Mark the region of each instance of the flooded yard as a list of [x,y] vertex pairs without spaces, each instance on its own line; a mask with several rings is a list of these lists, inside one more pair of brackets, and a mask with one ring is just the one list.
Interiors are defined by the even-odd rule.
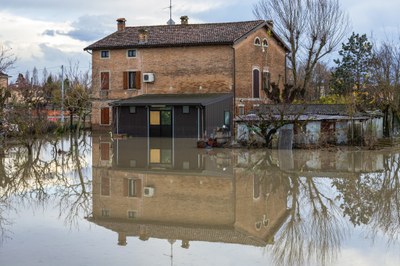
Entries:
[[296,150],[290,151],[233,149],[197,149],[194,139],[151,139],[145,138],[111,139],[106,136],[85,136],[78,139],[69,137],[38,140],[31,145],[6,146],[0,165],[0,265],[282,265],[400,265],[400,148],[366,151],[351,151],[341,148],[326,150]]

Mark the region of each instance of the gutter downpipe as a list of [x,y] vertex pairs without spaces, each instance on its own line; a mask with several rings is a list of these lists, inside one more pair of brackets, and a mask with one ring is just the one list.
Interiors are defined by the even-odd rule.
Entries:
[[285,56],[285,67],[284,65],[285,73],[285,84],[283,85],[287,84],[287,58],[289,54],[290,53],[286,53]]
[[236,51],[234,47],[234,45],[232,45],[233,53],[233,110],[232,115],[233,113],[232,122],[232,126],[231,130],[232,130],[233,141],[235,141],[236,137],[236,133],[235,129],[236,127],[235,123],[236,111]]

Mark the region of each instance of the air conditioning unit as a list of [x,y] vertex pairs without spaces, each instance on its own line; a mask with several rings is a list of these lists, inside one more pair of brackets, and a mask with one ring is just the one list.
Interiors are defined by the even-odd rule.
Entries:
[[151,83],[155,81],[155,77],[154,73],[143,73],[143,82],[147,83]]
[[152,187],[144,187],[144,196],[147,197],[153,197],[154,193],[154,188]]

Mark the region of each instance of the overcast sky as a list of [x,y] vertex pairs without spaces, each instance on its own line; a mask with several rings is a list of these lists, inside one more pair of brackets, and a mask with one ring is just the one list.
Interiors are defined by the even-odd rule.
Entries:
[[[0,45],[11,49],[18,58],[14,68],[8,71],[13,81],[19,73],[24,73],[28,69],[31,73],[34,66],[40,70],[46,67],[48,72],[59,73],[61,65],[68,65],[70,61],[79,63],[83,71],[90,68],[90,56],[82,49],[97,40],[116,30],[116,19],[122,17],[127,18],[127,26],[165,24],[169,18],[169,0],[148,0],[144,1],[110,0],[62,0],[0,0]],[[398,40],[400,33],[400,20],[397,15],[400,10],[400,0],[341,0],[343,8],[348,14],[352,24],[349,34],[353,31],[360,33],[373,34],[374,38],[380,40],[389,38]],[[256,19],[252,13],[252,6],[259,0],[201,0],[172,0],[172,19],[179,23],[179,17],[183,15],[189,15],[189,23],[240,21]]]

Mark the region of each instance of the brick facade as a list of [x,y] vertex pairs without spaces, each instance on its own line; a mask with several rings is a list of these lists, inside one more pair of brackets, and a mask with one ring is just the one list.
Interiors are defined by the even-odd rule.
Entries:
[[[107,108],[109,103],[115,100],[133,97],[143,94],[217,93],[226,92],[235,92],[236,108],[234,115],[239,113],[238,106],[243,104],[245,112],[251,111],[255,104],[268,101],[262,91],[262,72],[270,72],[271,81],[283,85],[285,77],[285,58],[287,49],[276,38],[266,26],[261,26],[251,31],[233,44],[194,45],[188,46],[158,47],[143,47],[131,48],[136,50],[136,57],[128,58],[127,53],[128,49],[109,48],[109,58],[101,58],[101,52],[108,49],[93,49],[92,54],[93,97],[92,116],[92,124],[95,128],[100,124],[101,108]],[[130,90],[124,89],[124,75],[125,71],[140,72],[141,76],[145,73],[154,73],[155,81],[151,83],[141,82],[140,89],[134,89]],[[260,74],[259,81],[260,92],[258,98],[253,97],[253,69],[258,69]],[[101,77],[101,72],[109,72],[109,91],[100,93]],[[255,45],[254,41],[258,36],[262,45]],[[263,47],[262,43],[265,38],[268,43],[268,47]],[[149,40],[153,37],[150,30]]]

